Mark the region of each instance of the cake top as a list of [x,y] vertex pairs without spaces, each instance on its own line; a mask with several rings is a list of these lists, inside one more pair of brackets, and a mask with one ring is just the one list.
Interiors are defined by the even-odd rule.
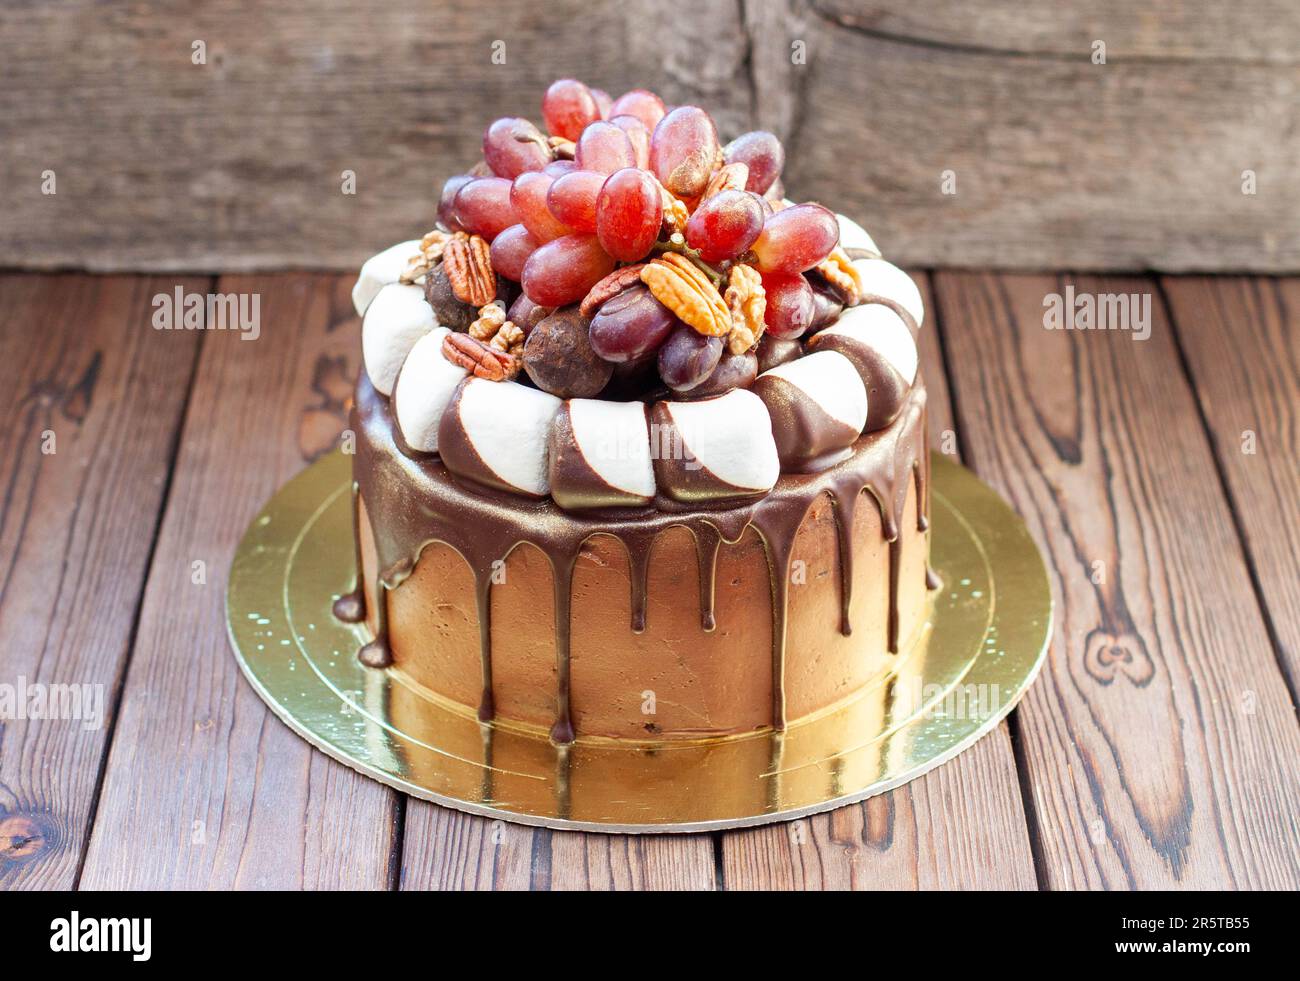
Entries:
[[[916,377],[914,334],[921,317],[919,293],[903,273],[884,261],[863,229],[817,203],[793,203],[783,196],[784,148],[772,132],[750,131],[722,145],[709,113],[695,106],[669,107],[654,93],[638,88],[615,99],[574,79],[553,82],[541,102],[546,133],[524,117],[498,118],[483,133],[483,160],[445,182],[437,207],[437,228],[368,260],[353,296],[367,321],[363,335],[367,371],[378,392],[392,396],[395,420],[411,453],[439,453],[451,471],[474,482],[536,496],[551,494],[565,508],[646,505],[658,494],[691,501],[761,496],[783,471],[826,467],[843,458],[863,430],[889,424]],[[868,391],[885,396],[878,411],[869,412]]]

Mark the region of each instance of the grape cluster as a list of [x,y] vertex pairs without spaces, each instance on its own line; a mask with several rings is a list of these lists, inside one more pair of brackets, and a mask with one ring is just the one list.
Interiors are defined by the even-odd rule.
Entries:
[[[774,134],[755,130],[721,146],[712,117],[696,106],[669,107],[654,93],[638,88],[616,98],[574,79],[561,79],[547,89],[541,107],[546,133],[525,118],[505,117],[490,123],[482,139],[483,163],[445,182],[438,203],[438,220],[446,229],[478,235],[489,242],[493,271],[519,286],[533,325],[551,310],[575,305],[620,265],[644,261],[665,250],[680,252],[711,269],[724,282],[730,265],[745,262],[759,271],[767,297],[766,329],[775,339],[794,340],[838,315],[835,296],[812,271],[838,243],[838,224],[833,213],[817,204],[786,205],[780,179],[785,152]],[[652,376],[673,392],[715,394],[717,389],[753,381],[755,354],[728,350],[724,338],[704,335],[680,320],[644,286],[636,282],[604,302],[584,326],[594,355],[615,366],[614,380]],[[671,219],[684,208],[685,228]]]

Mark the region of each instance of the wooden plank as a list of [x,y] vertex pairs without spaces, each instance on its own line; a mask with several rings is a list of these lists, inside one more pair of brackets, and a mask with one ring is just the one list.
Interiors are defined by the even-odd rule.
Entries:
[[[1030,267],[1300,270],[1300,173],[1290,164],[1300,153],[1300,32],[1294,3],[1254,0],[1232,6],[1194,0],[1166,3],[1158,19],[1119,0],[1030,11],[1010,0],[976,6],[945,0],[859,4],[841,0],[699,0],[684,25],[682,6],[647,0],[507,0],[469,5],[394,5],[336,0],[249,7],[237,0],[210,0],[199,13],[163,17],[154,8],[63,1],[0,8],[0,206],[7,217],[0,266],[235,270],[309,266],[351,269],[380,247],[424,231],[431,224],[435,187],[476,158],[485,124],[504,114],[536,116],[546,83],[574,72],[614,93],[638,84],[658,88],[672,102],[698,102],[716,114],[724,139],[754,126],[773,128],[789,143],[790,190],[863,218],[904,264]],[[1093,40],[1108,42],[1107,64],[1091,63]],[[1242,172],[1257,174],[1257,194],[1242,194]],[[356,174],[356,194],[343,193],[343,171]],[[942,193],[945,171],[955,174],[957,194]],[[194,42],[205,42],[205,64],[192,63]],[[41,192],[47,170],[55,174],[57,194]]]
[[[0,276],[0,308],[6,312],[0,334],[0,478],[0,687],[0,789],[0,889],[68,889],[74,885],[95,799],[101,761],[114,719],[114,699],[125,662],[196,350],[194,334],[159,335],[149,328],[151,296],[174,285],[140,277]],[[24,686],[77,685],[79,697],[53,712],[25,698]],[[207,280],[183,280],[185,288],[206,290]],[[41,717],[26,718],[33,707]]]
[[401,878],[402,889],[421,890],[713,890],[715,883],[713,848],[709,835],[607,835],[552,831],[481,818],[412,799],[408,803]]
[[[1037,884],[1008,728],[1005,722],[959,757],[897,790],[811,819],[724,834],[722,845],[722,877],[726,889],[1034,889]],[[929,278],[918,275],[928,317],[920,335],[923,372],[929,394],[929,422],[933,447],[957,449],[956,436]]]
[[[276,488],[331,442],[343,426],[342,403],[359,363],[358,324],[342,277],[282,275],[222,278],[219,291],[261,295],[260,337],[251,343],[235,332],[206,332],[168,504],[148,580],[140,625],[81,884],[84,888],[386,888],[395,845],[396,794],[320,754],[278,721],[244,681],[226,640],[224,594],[231,556],[248,522]],[[194,562],[206,563],[206,582],[194,582]]]
[[1148,339],[1125,330],[1044,330],[1045,299],[1071,285],[1080,293],[1151,294],[1152,280],[941,273],[935,278],[958,417],[973,467],[1018,509],[1043,551],[1057,603],[1049,662],[1016,713],[1024,774],[1031,788],[1039,874],[1050,888],[1296,888],[1300,883],[1300,771],[1300,729],[1269,642],[1211,455],[1160,299],[1154,297]]
[[1168,278],[1162,282],[1220,468],[1224,476],[1287,678],[1294,698],[1300,682],[1300,462],[1300,279],[1249,279],[1235,278]]

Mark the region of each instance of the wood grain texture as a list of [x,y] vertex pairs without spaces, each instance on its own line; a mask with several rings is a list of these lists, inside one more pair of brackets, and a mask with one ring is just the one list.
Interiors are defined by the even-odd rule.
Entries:
[[[958,757],[905,786],[862,803],[800,821],[722,834],[722,879],[726,889],[1034,889],[1037,884],[1008,728],[1005,722]],[[929,394],[928,414],[933,447],[956,447],[955,431],[929,279],[917,273],[928,317],[920,335],[922,370]]]
[[[395,793],[324,757],[278,721],[243,679],[226,639],[224,597],[230,560],[248,522],[271,494],[310,459],[333,445],[344,424],[342,407],[359,363],[358,325],[343,278],[283,275],[219,280],[219,291],[261,294],[261,337],[251,342],[232,332],[205,332],[171,491],[149,576],[137,639],[81,883],[84,888],[387,888],[396,844],[397,805]],[[194,562],[205,563],[206,582],[194,582]]]
[[1289,678],[1293,700],[1300,685],[1300,471],[1300,279],[1181,278],[1162,281],[1196,393],[1233,504],[1283,667]]
[[[939,273],[935,281],[957,413],[970,463],[1019,510],[1044,553],[1057,605],[1049,662],[1017,711],[1020,748],[1032,799],[1040,875],[1050,888],[1296,888],[1300,881],[1300,772],[1300,730],[1268,638],[1188,381],[1181,371],[1166,314],[1156,297],[1149,340],[1139,341],[1126,331],[1050,331],[1043,328],[1044,297],[1064,287],[1056,277]],[[1151,279],[1073,279],[1077,291],[1151,293]]]
[[[150,299],[164,284],[141,277],[0,276],[0,419],[0,588],[0,684],[25,703],[19,717],[0,721],[0,889],[69,889],[75,884],[137,609],[196,351],[194,334],[162,336],[149,328]],[[25,719],[30,703],[19,693],[23,685],[75,685],[83,696],[50,716]],[[187,289],[206,289],[208,280],[185,280]]]
[[[700,102],[716,115],[724,138],[761,125],[789,141],[791,191],[863,217],[885,247],[907,264],[1021,267],[1300,270],[1300,174],[1291,164],[1300,152],[1300,32],[1294,3],[1264,0],[1229,6],[1194,0],[1163,4],[1160,14],[1114,0],[1077,9],[1056,3],[1031,10],[1009,0],[974,7],[950,1],[851,3],[846,0],[702,0],[689,4],[647,0],[512,0],[399,6],[339,0],[251,8],[234,0],[106,7],[84,0],[0,7],[0,206],[8,218],[0,243],[0,266],[235,270],[292,267],[355,268],[367,255],[430,226],[437,186],[476,158],[483,128],[501,114],[535,116],[547,82],[574,73],[615,93],[636,85],[655,87],[673,102]],[[1108,42],[1107,65],[1089,62],[1094,39]],[[1241,193],[1244,170],[1257,173],[1257,194]],[[957,175],[957,195],[940,193],[943,172]],[[206,42],[206,64],[192,64],[193,42]],[[41,193],[45,171],[56,173],[57,194]],[[356,174],[356,194],[342,194],[343,171]]]

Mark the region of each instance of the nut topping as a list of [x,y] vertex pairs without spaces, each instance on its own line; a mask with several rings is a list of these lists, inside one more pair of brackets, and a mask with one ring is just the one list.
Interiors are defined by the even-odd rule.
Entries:
[[496,294],[496,278],[490,260],[490,247],[486,240],[477,235],[471,235],[465,238],[453,238],[446,243],[443,250],[443,266],[455,296],[463,302],[479,308],[491,303]]
[[492,381],[507,381],[517,376],[521,367],[519,359],[513,355],[493,348],[465,334],[450,333],[443,339],[442,350],[443,356],[453,363],[465,368],[477,377]]
[[856,305],[861,301],[862,287],[860,274],[843,248],[836,246],[826,260],[814,267],[841,297],[847,307]]
[[749,176],[749,166],[741,161],[723,166],[714,173],[705,191],[701,197],[702,202],[725,190],[745,190]]
[[675,253],[664,253],[653,260],[641,270],[640,277],[653,295],[679,318],[698,332],[707,336],[726,336],[732,329],[732,315],[718,290],[701,269],[685,256]]
[[582,316],[591,319],[602,304],[624,290],[640,281],[640,274],[646,263],[642,262],[622,267],[611,273],[595,284],[580,304],[579,311]]
[[447,233],[435,228],[424,235],[420,244],[420,251],[409,259],[406,268],[399,277],[399,282],[410,285],[417,282],[435,265],[442,259],[446,243],[453,237],[465,237],[463,233]]
[[760,274],[752,267],[741,263],[732,267],[724,298],[731,313],[733,326],[728,337],[728,349],[732,355],[743,355],[757,344],[763,333],[765,326],[766,296]]

